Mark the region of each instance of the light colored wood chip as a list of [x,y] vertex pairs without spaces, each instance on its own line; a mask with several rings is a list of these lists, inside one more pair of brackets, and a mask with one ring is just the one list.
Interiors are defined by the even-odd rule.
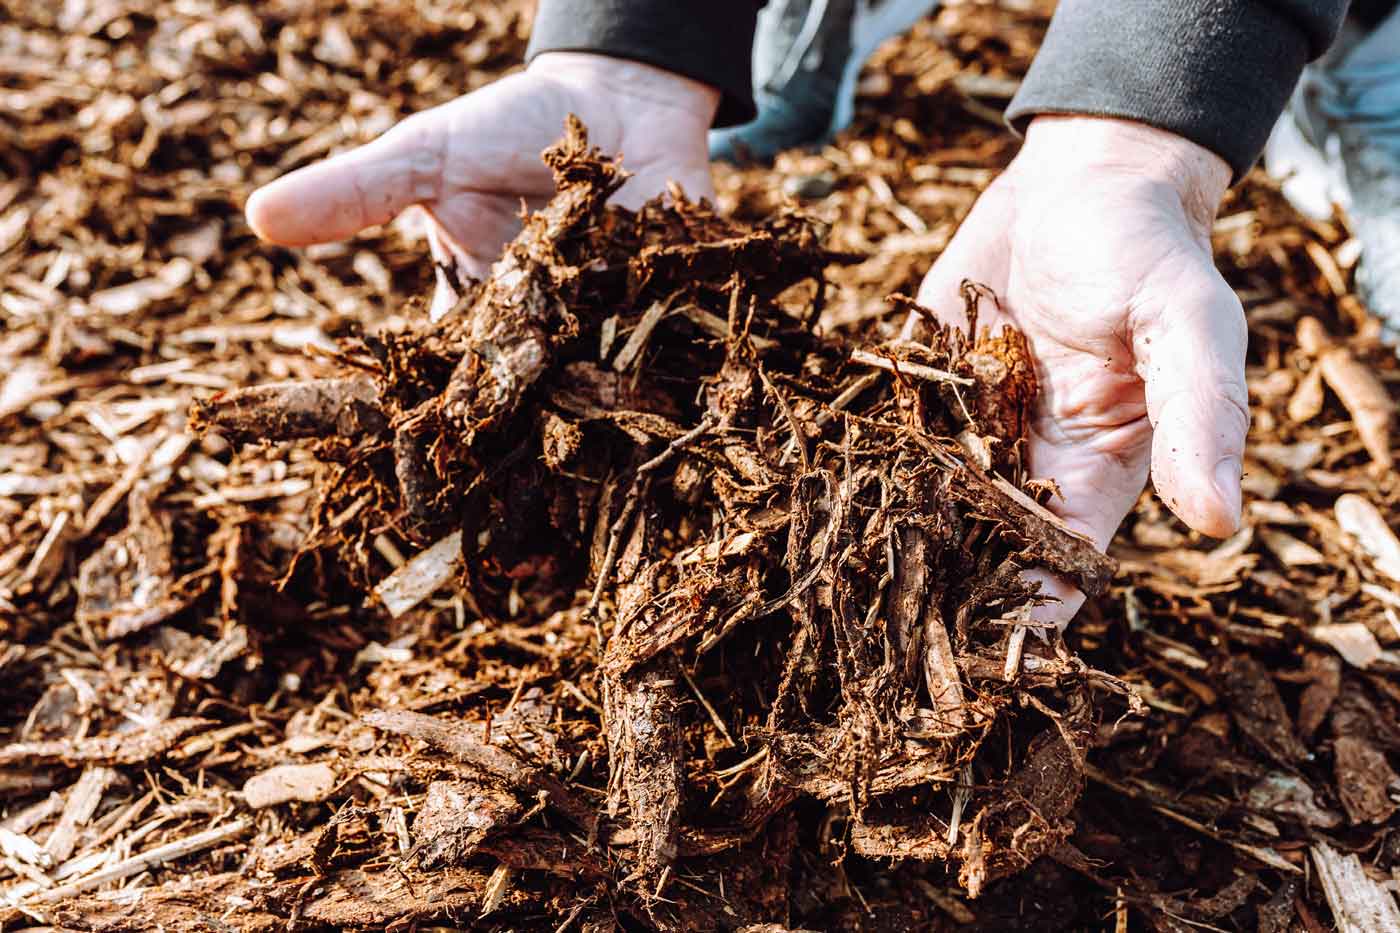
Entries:
[[239,818],[227,824],[197,833],[179,840],[159,846],[137,855],[127,858],[82,879],[38,894],[28,900],[27,905],[57,903],[87,892],[108,883],[123,880],[158,866],[214,847],[244,834],[253,825],[250,818]]
[[393,572],[375,587],[374,592],[394,618],[413,608],[450,580],[457,572],[461,558],[461,531],[448,535],[414,557]]
[[53,857],[45,848],[24,834],[0,827],[0,853],[6,857],[42,869],[48,869],[55,861]]
[[1384,655],[1383,650],[1375,636],[1365,624],[1358,622],[1343,623],[1312,626],[1310,633],[1312,637],[1334,649],[1348,664],[1361,669],[1367,669]]
[[480,917],[484,917],[496,910],[504,900],[511,887],[512,872],[509,866],[503,863],[496,867],[486,885],[482,900],[482,909]]
[[1258,532],[1258,538],[1278,560],[1286,566],[1314,566],[1326,563],[1326,559],[1321,552],[1304,542],[1288,534],[1269,528],[1261,528]]
[[1376,570],[1392,580],[1400,583],[1400,539],[1387,523],[1375,505],[1362,495],[1347,492],[1338,498],[1334,507],[1335,516],[1342,530],[1353,537],[1361,548],[1370,558]]
[[130,315],[145,308],[154,303],[173,297],[189,282],[195,271],[194,264],[184,257],[176,257],[160,269],[155,276],[95,292],[88,300],[88,304],[97,311],[117,316]]
[[656,301],[649,306],[613,361],[612,367],[615,372],[622,373],[628,370],[643,351],[652,333],[667,311],[667,302]]
[[44,846],[54,862],[65,862],[72,854],[76,847],[79,831],[90,822],[105,792],[118,775],[113,769],[103,766],[92,766],[85,770],[69,793],[62,815]]
[[262,809],[291,801],[318,802],[330,794],[337,782],[337,772],[326,762],[307,764],[292,764],[276,766],[248,779],[243,786],[243,796],[251,809]]
[[1325,843],[1318,842],[1311,847],[1311,854],[1322,887],[1339,933],[1400,933],[1400,909],[1393,894],[1368,876],[1356,854],[1343,855]]

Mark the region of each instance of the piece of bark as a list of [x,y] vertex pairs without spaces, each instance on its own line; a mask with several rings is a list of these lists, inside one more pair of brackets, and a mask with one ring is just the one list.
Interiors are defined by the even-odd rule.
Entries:
[[1334,922],[1339,933],[1400,933],[1400,910],[1394,894],[1370,878],[1355,854],[1343,855],[1325,842],[1314,843],[1310,851],[1324,894],[1332,911]]
[[257,810],[293,801],[306,802],[318,802],[326,798],[335,787],[338,779],[336,771],[329,763],[319,762],[307,764],[290,764],[276,766],[251,777],[244,784],[242,790],[245,801],[250,808]]
[[627,802],[629,819],[636,836],[642,870],[650,876],[671,863],[678,852],[677,831],[684,779],[682,766],[683,736],[680,708],[679,672],[674,661],[663,658],[607,682],[604,705],[611,773],[608,810],[615,815],[624,796]]
[[217,393],[208,399],[191,402],[190,427],[198,434],[215,431],[234,444],[275,442],[304,438],[339,437],[354,440],[378,435],[386,429],[387,421],[374,380],[364,376],[266,384]]
[[1098,550],[1090,540],[1066,528],[1062,521],[998,476],[984,473],[973,465],[965,465],[955,472],[948,486],[951,495],[990,519],[1003,523],[1038,561],[1057,573],[1070,578],[1086,595],[1096,596],[1104,591],[1116,570],[1116,562]]
[[1294,903],[1298,893],[1299,882],[1293,878],[1285,877],[1267,902],[1257,907],[1258,933],[1289,933],[1296,929],[1295,923],[1296,913]]
[[492,268],[489,280],[463,314],[468,322],[467,349],[451,377],[443,397],[446,416],[461,425],[468,445],[478,432],[492,430],[514,413],[526,392],[552,362],[556,342],[567,323],[560,318],[558,290],[567,283],[560,279],[568,265],[558,253],[560,242],[595,217],[626,177],[615,161],[600,157],[596,149],[589,146],[587,132],[576,116],[568,116],[564,139],[544,152],[544,160],[555,176],[556,193],[547,206],[531,214],[521,231]]
[[0,765],[17,765],[98,763],[112,765],[134,765],[153,759],[163,754],[188,733],[214,725],[212,720],[196,717],[183,717],[165,721],[143,729],[72,740],[54,740],[14,743],[0,748]]
[[915,858],[933,861],[947,859],[952,852],[946,838],[946,829],[930,816],[914,816],[909,818],[889,822],[861,819],[852,823],[850,830],[850,843],[855,852],[870,858]]
[[1353,825],[1387,822],[1395,813],[1398,808],[1391,795],[1400,792],[1400,778],[1391,768],[1384,754],[1363,737],[1349,736],[1337,736],[1333,743],[1335,762],[1336,787],[1342,803]]
[[922,529],[910,526],[899,529],[890,585],[884,597],[890,630],[889,637],[898,653],[898,664],[906,680],[912,680],[918,658],[917,649],[923,636],[923,619],[929,591],[928,536]]
[[541,790],[547,794],[549,805],[585,830],[591,839],[596,829],[597,816],[594,810],[557,778],[522,761],[511,753],[481,741],[479,728],[467,728],[423,714],[402,710],[372,710],[361,718],[368,726],[423,741],[441,749],[460,761],[501,782],[507,787],[532,794]]
[[1085,779],[1084,757],[1089,741],[1088,707],[1081,699],[1075,712],[1065,715],[1056,728],[1048,728],[1033,739],[1022,762],[992,801],[973,818],[958,853],[962,862],[958,876],[972,898],[976,898],[987,883],[1022,869],[1036,858],[1057,848],[1074,829],[1068,817],[1083,788]]
[[1228,658],[1220,665],[1217,682],[1232,717],[1242,733],[1277,763],[1286,766],[1296,765],[1312,756],[1298,738],[1277,687],[1269,673],[1258,661],[1247,655],[1235,655]]
[[1320,806],[1313,788],[1299,776],[1275,771],[1252,787],[1245,799],[1251,808],[1296,820],[1307,826],[1319,829],[1333,829],[1343,822],[1342,813]]
[[107,639],[122,638],[155,625],[186,609],[198,594],[198,589],[188,585],[181,587],[173,575],[173,539],[170,512],[156,508],[157,485],[138,482],[127,497],[128,526],[108,539],[79,568],[77,617],[85,623],[99,628]]
[[429,786],[422,805],[413,822],[414,849],[423,867],[430,869],[461,864],[476,853],[480,844],[491,834],[510,827],[525,809],[513,794],[469,781],[434,781]]
[[1342,667],[1339,658],[1319,652],[1309,652],[1304,659],[1304,667],[1311,675],[1311,681],[1300,696],[1297,728],[1300,737],[1309,743],[1327,716],[1340,692]]

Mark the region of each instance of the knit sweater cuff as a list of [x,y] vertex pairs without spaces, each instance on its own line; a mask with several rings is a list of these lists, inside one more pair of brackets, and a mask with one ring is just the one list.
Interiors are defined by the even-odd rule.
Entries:
[[678,3],[673,0],[540,0],[526,60],[548,51],[582,51],[628,59],[663,68],[720,89],[722,97],[714,125],[725,126],[747,122],[757,115],[752,90],[751,54],[758,9],[755,0],[707,0],[703,3]]
[[1020,132],[1036,114],[1073,114],[1130,119],[1173,132],[1216,152],[1229,163],[1238,181],[1258,158],[1312,51],[1307,34],[1298,23],[1258,0],[1114,0],[1062,0],[1038,55],[1006,114],[1008,121]]

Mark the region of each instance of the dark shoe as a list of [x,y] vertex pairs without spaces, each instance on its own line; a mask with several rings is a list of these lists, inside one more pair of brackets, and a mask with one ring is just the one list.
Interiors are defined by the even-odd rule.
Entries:
[[903,31],[937,7],[937,0],[773,0],[760,14],[753,55],[755,97],[759,113],[754,121],[740,126],[710,131],[711,158],[733,161],[770,159],[784,149],[824,142],[849,124],[853,116],[856,86],[861,68],[883,41]]

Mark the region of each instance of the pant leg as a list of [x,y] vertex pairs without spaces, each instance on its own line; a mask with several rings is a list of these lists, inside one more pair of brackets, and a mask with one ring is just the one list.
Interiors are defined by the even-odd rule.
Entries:
[[1400,0],[1353,0],[1349,13],[1366,29],[1373,28],[1383,20],[1400,5]]

